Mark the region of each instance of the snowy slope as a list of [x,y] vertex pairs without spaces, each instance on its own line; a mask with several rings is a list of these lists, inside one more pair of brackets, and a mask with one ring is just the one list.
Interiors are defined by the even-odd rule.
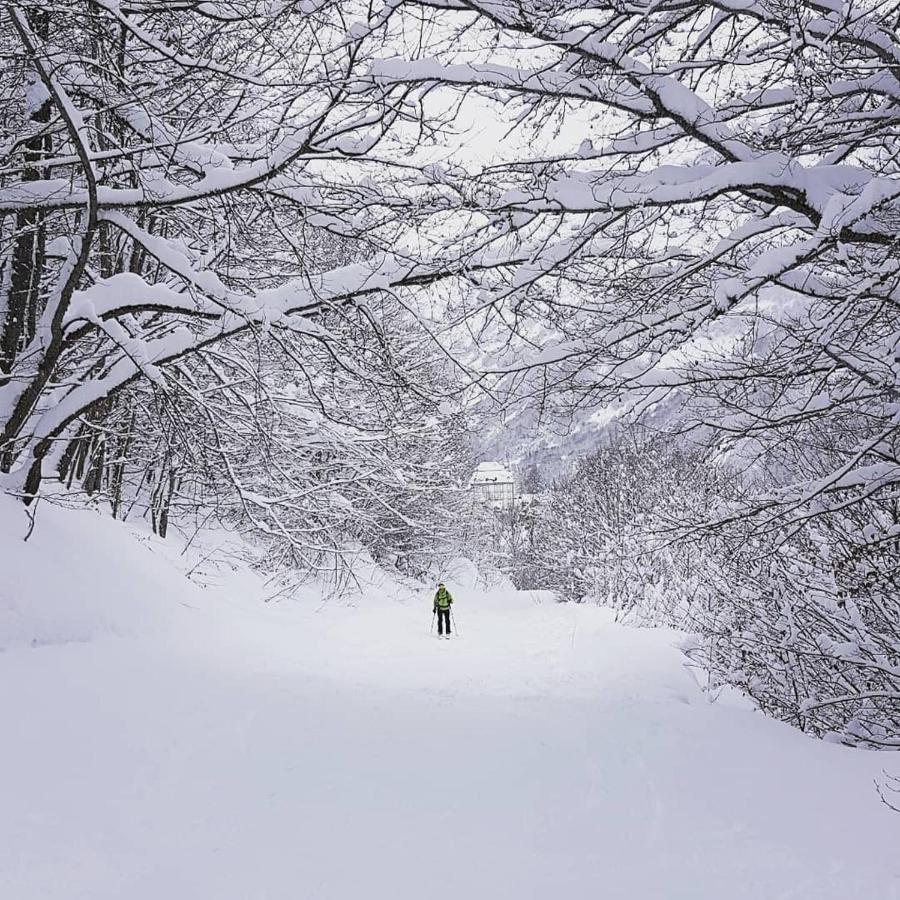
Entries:
[[0,512],[4,577],[0,597],[0,896],[9,900],[307,900],[603,898],[607,900],[900,899],[900,817],[879,803],[871,782],[885,769],[898,770],[897,758],[819,743],[729,700],[710,705],[683,664],[676,633],[616,627],[603,610],[537,602],[543,597],[454,585],[462,637],[448,642],[431,638],[428,594],[393,593],[389,582],[357,604],[259,603],[253,576],[244,573],[204,591],[178,574],[171,546],[137,542],[122,526],[92,514],[43,509],[29,543],[21,544],[22,515],[3,501]]

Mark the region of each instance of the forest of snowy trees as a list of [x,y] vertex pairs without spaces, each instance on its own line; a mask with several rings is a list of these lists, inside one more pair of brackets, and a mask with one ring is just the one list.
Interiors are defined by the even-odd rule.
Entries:
[[3,488],[33,508],[36,497],[103,503],[115,517],[145,516],[162,536],[173,522],[218,517],[264,546],[267,566],[310,572],[332,569],[346,547],[363,547],[380,563],[422,576],[436,558],[478,547],[464,486],[497,408],[596,433],[595,447],[503,524],[508,550],[502,562],[522,585],[555,588],[562,599],[607,603],[639,621],[677,625],[698,635],[692,657],[715,684],[736,684],[771,713],[819,735],[877,748],[900,744],[900,3],[746,0],[636,2],[429,0],[367,4],[348,0],[89,0],[68,4],[29,0],[0,6],[0,466]]
[[[707,518],[712,507],[743,510],[755,488],[754,480],[718,460],[719,453],[680,449],[659,438],[630,434],[580,460],[571,474],[557,481],[503,521],[498,533],[506,552],[501,562],[521,588],[552,587],[563,599],[612,605],[623,622],[680,627],[698,636],[688,654],[714,685],[738,685],[767,711],[812,733],[876,747],[896,747],[900,726],[897,661],[900,586],[896,554],[889,545],[866,542],[863,522],[855,530],[852,517],[821,517],[805,528],[765,529],[749,516],[710,528]],[[896,509],[896,501],[885,503],[884,516]]]

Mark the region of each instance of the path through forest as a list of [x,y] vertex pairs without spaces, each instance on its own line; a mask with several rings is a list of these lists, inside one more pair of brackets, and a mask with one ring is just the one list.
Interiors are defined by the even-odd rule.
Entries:
[[[872,781],[897,758],[813,741],[726,696],[711,704],[685,666],[675,633],[620,627],[601,609],[534,602],[533,595],[457,588],[460,638],[445,642],[429,636],[428,595],[401,602],[375,595],[359,606],[225,603],[169,572],[150,571],[158,562],[105,525],[113,574],[140,565],[135,591],[173,608],[166,628],[125,627],[32,648],[11,643],[0,655],[0,794],[0,896],[14,900],[370,900],[588,898],[651,900],[775,900],[779,898],[896,900],[900,895],[900,817],[879,804]],[[57,574],[79,564],[74,550],[57,555]]]

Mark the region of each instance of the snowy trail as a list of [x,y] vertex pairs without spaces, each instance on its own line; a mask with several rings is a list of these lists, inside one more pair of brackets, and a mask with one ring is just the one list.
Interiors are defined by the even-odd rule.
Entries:
[[0,652],[0,796],[0,897],[12,900],[201,900],[408,898],[618,898],[687,900],[900,899],[900,817],[879,804],[871,780],[896,757],[855,751],[811,740],[730,700],[710,704],[694,683],[671,632],[621,628],[603,610],[532,603],[522,595],[488,596],[461,590],[457,610],[464,637],[447,643],[428,637],[428,603],[373,601],[360,609],[215,604],[189,584],[180,599],[176,627],[149,638],[99,636],[90,641]]

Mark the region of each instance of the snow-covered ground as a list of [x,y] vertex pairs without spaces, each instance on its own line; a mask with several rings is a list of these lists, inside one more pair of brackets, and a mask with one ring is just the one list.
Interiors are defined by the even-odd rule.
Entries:
[[556,605],[537,595],[478,590],[463,573],[454,585],[462,636],[449,642],[431,638],[429,595],[385,582],[354,606],[333,602],[259,602],[262,585],[244,570],[220,577],[201,589],[177,570],[190,567],[172,542],[138,541],[121,525],[95,514],[41,507],[33,537],[21,544],[26,521],[18,508],[0,497],[0,899],[18,900],[346,900],[591,898],[641,900],[900,899],[900,817],[879,803],[872,780],[900,768],[896,757],[823,744],[763,717],[731,697],[711,704],[694,682],[672,632],[619,628],[603,610]]

